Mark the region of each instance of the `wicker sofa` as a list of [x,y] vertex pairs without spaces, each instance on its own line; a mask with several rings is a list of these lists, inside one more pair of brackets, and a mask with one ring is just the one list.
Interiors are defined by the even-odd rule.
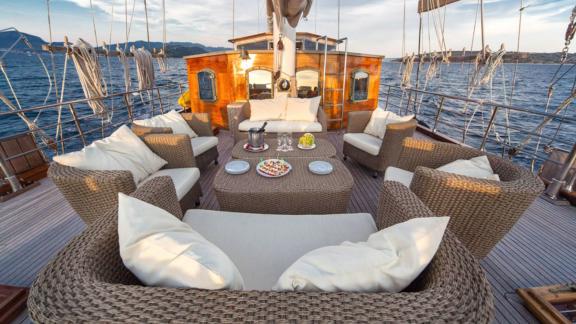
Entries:
[[[478,262],[451,232],[447,232],[433,261],[404,293],[356,293],[245,291],[182,289],[143,286],[123,265],[118,249],[117,210],[112,208],[79,236],[71,241],[39,275],[31,287],[28,302],[29,313],[34,321],[45,323],[76,322],[285,322],[456,322],[489,323],[494,317],[493,301],[490,287]],[[379,229],[414,217],[434,216],[408,189],[396,182],[385,182],[383,188],[377,220]],[[182,212],[175,198],[173,185],[168,177],[159,177],[138,188],[132,196],[162,208],[181,218]]]
[[[544,189],[543,183],[528,170],[500,157],[488,155],[491,166],[495,173],[499,175],[501,181],[478,179],[435,170],[437,168],[458,159],[470,159],[487,153],[455,144],[435,142],[406,138],[403,143],[397,167],[414,173],[409,187],[436,215],[447,215],[451,217],[449,228],[477,258],[484,258],[491,250],[513,226],[519,218]],[[397,180],[388,176],[388,170],[384,180]]]
[[[132,173],[125,170],[83,170],[53,162],[48,169],[48,175],[74,209],[86,224],[91,224],[105,212],[117,205],[119,191],[128,194],[136,191],[136,185]],[[163,169],[194,168],[196,164],[188,135],[164,134],[149,134],[141,137],[152,151],[168,162]],[[180,200],[180,204],[182,211],[192,208],[197,204],[202,193],[199,180],[190,189]]]
[[[198,168],[204,169],[212,163],[218,164],[219,153],[217,148],[218,142],[218,137],[214,136],[211,123],[210,114],[206,113],[180,113],[192,130],[199,136],[191,139],[193,152]],[[131,124],[132,131],[139,136],[141,136],[152,133],[158,134],[161,133],[172,133],[171,128],[148,127]]]
[[[372,177],[376,178],[380,172],[384,172],[388,166],[395,166],[399,157],[404,138],[412,136],[417,126],[417,122],[415,119],[405,122],[387,125],[385,135],[383,139],[367,134],[363,133],[372,116],[372,111],[357,111],[348,113],[348,121],[347,132],[344,136],[343,150],[344,158],[350,157],[360,164],[368,168],[374,172]],[[365,148],[368,144],[376,149],[371,153]]]
[[[258,127],[264,123],[262,122],[250,122],[250,105],[248,101],[239,105],[237,104],[229,105],[227,109],[228,115],[229,129],[234,138],[234,143],[237,143],[239,140],[247,138],[247,129],[250,127]],[[314,124],[318,125],[318,130],[311,130],[306,127],[301,128],[301,122],[279,121],[269,121],[266,133],[275,133],[274,128],[281,128],[283,132],[291,132],[294,138],[297,138],[307,132],[313,133],[314,135],[323,137],[326,136],[327,126],[326,115],[321,105],[318,109],[317,120]],[[287,125],[285,127],[275,124],[280,124],[282,123]]]

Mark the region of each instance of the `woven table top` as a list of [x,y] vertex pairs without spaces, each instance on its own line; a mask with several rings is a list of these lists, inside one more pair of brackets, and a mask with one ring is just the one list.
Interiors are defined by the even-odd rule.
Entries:
[[[296,192],[311,192],[322,191],[326,192],[347,190],[352,188],[354,181],[352,175],[342,162],[334,158],[289,158],[285,160],[292,165],[292,169],[287,175],[277,178],[267,178],[256,173],[255,167],[260,161],[260,159],[245,159],[250,165],[250,169],[247,173],[240,175],[231,175],[225,172],[224,167],[219,170],[214,180],[214,190],[222,192],[244,192],[248,193],[261,192],[273,192],[277,193]],[[316,160],[326,161],[332,164],[334,170],[331,174],[325,175],[317,175],[308,170],[308,164]]]
[[294,137],[293,151],[283,152],[276,151],[278,144],[276,138],[266,138],[265,141],[270,147],[267,151],[255,153],[246,151],[243,147],[247,142],[246,140],[239,141],[233,148],[231,154],[233,158],[239,159],[260,158],[258,157],[288,158],[293,157],[328,158],[336,156],[336,149],[328,140],[320,138],[315,138],[316,148],[309,150],[302,150],[297,147],[298,139]]

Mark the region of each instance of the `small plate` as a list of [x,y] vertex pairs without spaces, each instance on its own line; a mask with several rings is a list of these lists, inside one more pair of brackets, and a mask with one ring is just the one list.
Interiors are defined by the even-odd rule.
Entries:
[[235,160],[228,162],[225,166],[225,170],[228,174],[237,175],[245,173],[250,170],[250,166],[248,162],[241,160]]
[[329,174],[333,172],[333,167],[329,162],[323,161],[314,161],[309,163],[308,167],[311,172],[320,175],[325,175]]
[[304,150],[311,150],[316,148],[316,144],[315,143],[311,146],[304,146],[300,144],[298,144],[297,148]]
[[264,143],[263,147],[259,148],[254,148],[252,147],[247,143],[243,145],[244,150],[254,153],[263,152],[269,149],[269,145],[266,143]]
[[[276,159],[270,159],[262,161],[261,162],[257,164],[256,169],[257,173],[262,176],[270,178],[276,178],[284,176],[290,172],[292,168],[292,166],[287,162],[282,160]],[[268,173],[261,169],[265,163],[282,163],[286,165],[287,166],[287,170],[285,172],[277,174],[272,174]]]

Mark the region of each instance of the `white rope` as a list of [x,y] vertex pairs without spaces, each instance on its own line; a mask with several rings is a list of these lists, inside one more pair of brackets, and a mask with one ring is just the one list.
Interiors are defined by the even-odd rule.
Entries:
[[[108,92],[106,85],[103,81],[102,73],[96,53],[96,50],[88,43],[82,39],[79,39],[71,52],[71,56],[75,66],[84,94],[87,99],[92,99],[106,96]],[[107,108],[99,98],[95,100],[89,100],[88,104],[96,115],[103,116],[107,114]]]
[[139,90],[148,90],[154,87],[155,78],[154,73],[153,59],[150,52],[144,48],[136,49],[133,45],[131,48],[131,53],[133,54],[137,69],[138,87]]
[[158,54],[157,58],[157,62],[159,66],[159,69],[161,73],[165,73],[167,71],[166,48],[166,25],[165,4],[165,0],[162,0],[162,14],[163,38],[162,42],[163,42],[162,48]]
[[[126,93],[130,92],[131,90],[131,83],[130,66],[128,58],[125,53],[120,47],[117,43],[116,48],[116,49],[119,53],[118,59],[122,65],[123,69],[124,87]],[[129,101],[130,105],[132,102],[132,97],[130,96],[126,96],[126,97]]]
[[411,79],[413,68],[415,57],[414,53],[409,56],[407,56],[403,59],[404,69],[401,80],[401,86],[405,88],[411,88]]

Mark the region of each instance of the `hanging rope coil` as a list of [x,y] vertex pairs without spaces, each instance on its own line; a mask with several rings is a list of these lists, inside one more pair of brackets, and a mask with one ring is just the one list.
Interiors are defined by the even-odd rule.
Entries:
[[147,90],[153,88],[155,83],[155,79],[153,62],[153,58],[150,52],[144,48],[136,48],[132,46],[130,51],[133,54],[136,65],[137,70],[138,88],[140,90]]
[[411,86],[411,79],[413,68],[415,57],[414,53],[409,56],[407,56],[403,58],[403,62],[404,68],[401,80],[401,86],[405,88],[410,88]]
[[95,115],[102,116],[107,115],[108,110],[102,99],[94,99],[107,96],[108,93],[106,84],[104,80],[99,62],[96,54],[96,50],[88,43],[82,39],[79,39],[73,47],[69,54],[72,58],[85,96],[89,100],[88,104],[94,113]]

